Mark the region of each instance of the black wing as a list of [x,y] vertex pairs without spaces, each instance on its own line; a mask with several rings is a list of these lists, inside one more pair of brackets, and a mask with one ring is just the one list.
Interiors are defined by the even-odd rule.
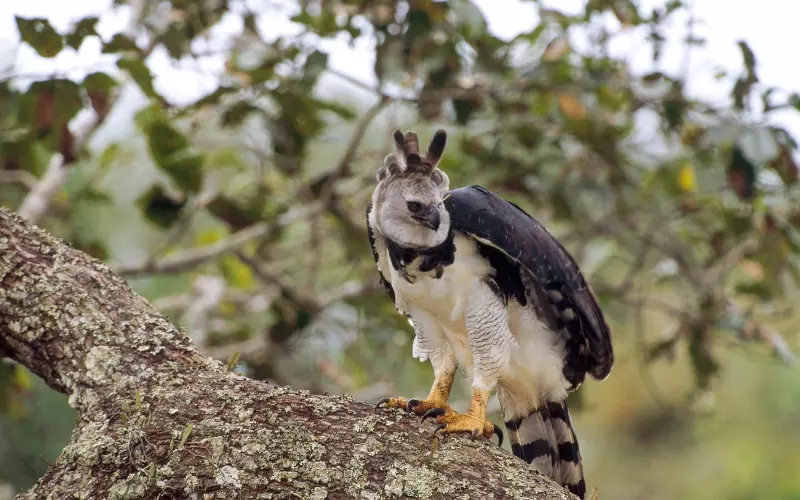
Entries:
[[[613,353],[609,328],[598,304],[572,256],[541,224],[520,208],[480,186],[473,185],[449,191],[444,203],[451,217],[451,228],[480,238],[481,251],[491,260],[507,259],[503,266],[506,276],[497,277],[513,287],[513,282],[527,282],[526,293],[540,312],[546,315],[545,319],[567,335],[564,375],[575,387],[582,382],[587,371],[597,379],[606,378],[613,364]],[[528,279],[520,272],[520,268],[527,269]],[[492,267],[498,268],[496,261]]]
[[[375,239],[374,234],[369,222],[369,215],[372,208],[372,203],[370,202],[367,207],[366,212],[368,237],[372,253],[377,268],[379,257],[375,247]],[[378,269],[381,283],[385,286],[391,298],[393,303],[395,303],[395,294],[390,282],[385,278],[379,268]]]

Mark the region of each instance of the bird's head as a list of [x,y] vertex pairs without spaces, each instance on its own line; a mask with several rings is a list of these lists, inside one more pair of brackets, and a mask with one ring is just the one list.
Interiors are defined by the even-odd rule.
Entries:
[[443,198],[449,189],[449,178],[437,165],[445,148],[446,140],[446,133],[443,129],[436,132],[424,156],[420,155],[418,138],[416,132],[408,132],[404,135],[400,130],[396,130],[393,135],[398,151],[385,157],[384,164],[377,172],[377,184],[372,197],[373,209],[370,214],[370,224],[386,237],[403,246],[411,248],[432,248],[444,242],[448,235],[450,227],[450,217],[443,203]]

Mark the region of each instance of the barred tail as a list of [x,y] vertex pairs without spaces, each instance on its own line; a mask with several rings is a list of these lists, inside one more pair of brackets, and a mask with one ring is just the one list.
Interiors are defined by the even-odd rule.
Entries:
[[586,488],[578,444],[565,400],[560,402],[548,402],[541,408],[526,416],[505,422],[513,454],[529,463],[542,473],[566,488],[581,499],[585,498]]

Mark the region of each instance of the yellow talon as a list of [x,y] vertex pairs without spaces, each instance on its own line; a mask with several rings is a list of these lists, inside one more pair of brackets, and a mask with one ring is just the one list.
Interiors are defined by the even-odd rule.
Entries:
[[489,391],[474,390],[470,406],[466,413],[460,414],[450,409],[433,409],[426,412],[423,421],[427,418],[434,418],[438,425],[434,432],[434,437],[438,431],[442,434],[459,433],[468,433],[474,439],[480,436],[489,439],[494,434],[498,434],[498,443],[502,446],[503,438],[503,432],[491,422],[485,418]]
[[447,403],[451,390],[453,382],[454,374],[450,373],[446,373],[436,378],[427,398],[423,400],[413,399],[408,399],[401,397],[390,397],[384,398],[377,402],[376,406],[384,405],[389,408],[400,408],[420,416],[434,409],[444,409],[447,411],[454,411]]

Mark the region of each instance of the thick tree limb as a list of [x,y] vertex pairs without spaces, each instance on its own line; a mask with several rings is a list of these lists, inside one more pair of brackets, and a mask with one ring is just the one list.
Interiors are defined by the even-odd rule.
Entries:
[[222,364],[200,354],[190,341],[104,264],[72,248],[5,209],[0,209],[0,349],[41,376],[51,386],[70,395],[70,402],[80,413],[71,442],[36,486],[18,498],[356,498],[501,498],[570,499],[567,492],[493,444],[456,437],[432,440],[433,423],[420,427],[417,419],[342,397],[317,395],[262,383],[227,371]]

